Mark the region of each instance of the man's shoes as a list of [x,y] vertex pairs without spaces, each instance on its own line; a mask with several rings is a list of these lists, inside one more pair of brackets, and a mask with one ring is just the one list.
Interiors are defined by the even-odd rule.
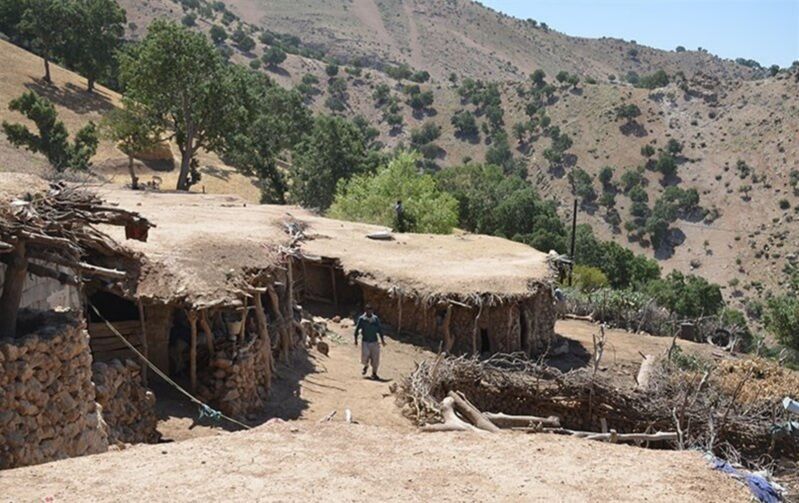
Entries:
[[368,369],[368,365],[364,365],[362,371],[362,375],[366,375]]
[[380,379],[379,376],[375,373],[374,372],[371,376],[371,379],[377,381],[381,380]]

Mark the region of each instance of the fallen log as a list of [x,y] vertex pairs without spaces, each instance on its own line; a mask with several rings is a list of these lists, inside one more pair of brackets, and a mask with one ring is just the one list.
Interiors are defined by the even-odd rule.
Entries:
[[482,431],[459,418],[454,411],[454,406],[455,400],[450,396],[446,396],[441,402],[441,411],[443,422],[439,423],[422,426],[420,430],[424,432],[468,431],[477,432],[482,432]]
[[533,416],[509,415],[501,413],[483,413],[483,416],[496,426],[502,428],[529,427],[539,425],[553,427],[560,427],[560,418],[556,416],[543,417]]
[[482,430],[493,433],[501,431],[500,429],[480,411],[466,399],[466,398],[461,392],[450,391],[447,396],[453,399],[455,408],[474,426]]
[[541,432],[568,435],[591,440],[608,441],[612,443],[625,442],[645,442],[668,441],[675,441],[679,438],[676,432],[635,433],[618,433],[612,429],[607,433],[603,433],[573,430],[562,428],[544,428],[542,430],[531,428],[529,432]]

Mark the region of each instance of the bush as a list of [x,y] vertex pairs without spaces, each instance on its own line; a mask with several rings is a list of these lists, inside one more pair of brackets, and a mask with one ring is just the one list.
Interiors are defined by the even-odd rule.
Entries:
[[693,318],[717,314],[723,306],[723,300],[720,286],[709,282],[702,277],[691,275],[685,275],[677,271],[673,271],[664,279],[653,281],[647,286],[647,292],[663,306],[680,316]]
[[641,77],[635,85],[639,87],[650,89],[654,89],[668,85],[669,81],[669,77],[664,70],[658,70],[652,74]]
[[339,70],[339,66],[337,64],[331,63],[326,66],[325,70],[326,74],[330,77],[334,77],[338,74]]
[[276,46],[272,46],[264,52],[262,56],[262,60],[268,67],[272,67],[277,66],[284,62],[287,57],[286,52]]
[[609,283],[608,279],[604,272],[598,268],[594,267],[579,265],[575,265],[573,272],[573,278],[574,284],[581,292],[592,292],[601,288],[607,287]]
[[455,134],[462,137],[475,137],[479,135],[479,131],[473,114],[468,111],[460,110],[453,115],[451,119],[451,123],[455,129]]
[[769,299],[766,304],[765,319],[765,325],[768,331],[772,333],[782,345],[799,352],[799,299],[792,295],[783,295]]
[[649,144],[645,144],[641,149],[641,155],[648,158],[653,156],[656,152],[654,147]]
[[213,25],[211,28],[209,33],[214,44],[219,44],[223,42],[227,39],[228,35],[225,29],[221,26],[217,25]]
[[421,232],[443,234],[450,233],[458,221],[458,204],[454,197],[439,190],[433,177],[427,174],[419,174],[416,164],[417,157],[410,154],[401,154],[373,174],[357,175],[348,181],[340,183],[336,191],[335,199],[327,215],[333,217],[394,227],[395,223],[394,203],[400,199],[403,203],[407,223],[411,232]]

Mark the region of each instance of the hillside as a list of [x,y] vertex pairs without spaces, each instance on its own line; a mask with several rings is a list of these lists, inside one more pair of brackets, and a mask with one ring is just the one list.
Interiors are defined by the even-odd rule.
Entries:
[[[3,71],[0,75],[0,121],[19,122],[32,126],[21,115],[8,109],[8,103],[29,89],[49,99],[54,103],[60,119],[72,134],[90,121],[100,122],[104,114],[121,103],[121,97],[113,91],[98,85],[93,94],[86,93],[86,79],[57,65],[51,64],[53,84],[49,85],[42,80],[43,66],[41,58],[12,44],[0,39],[0,61]],[[199,190],[203,186],[210,192],[235,192],[251,200],[258,201],[259,192],[249,179],[240,175],[225,165],[214,155],[203,153],[201,157],[201,170],[205,176]],[[49,167],[44,156],[14,147],[9,143],[4,134],[0,134],[0,171],[18,171],[48,175]],[[127,159],[111,142],[103,139],[93,160],[93,173],[104,181],[123,184],[128,182]],[[141,174],[142,181],[148,182],[154,177],[159,177],[167,188],[173,187],[178,174],[174,171],[165,171],[162,165],[155,164],[152,169],[140,161],[136,161],[136,168]],[[173,155],[177,155],[177,148],[172,146]]]
[[[504,15],[470,0],[278,0],[224,0],[227,7],[245,22],[257,27],[298,36],[305,44],[323,49],[331,56],[346,62],[362,59],[372,66],[405,63],[416,69],[429,71],[433,76],[443,80],[452,72],[462,76],[495,80],[524,78],[539,67],[552,76],[561,70],[605,80],[611,75],[621,78],[631,71],[644,75],[661,68],[672,74],[681,71],[690,76],[702,71],[723,78],[750,78],[756,73],[749,68],[711,55],[703,51],[664,51],[613,38],[592,39],[572,37],[548,27]],[[180,6],[170,0],[124,0],[120,3],[127,9],[129,18],[142,28],[154,17],[182,12]]]
[[[243,25],[256,42],[254,50],[241,51],[228,39],[223,45],[233,61],[246,64],[259,57],[268,46],[258,40],[257,25],[301,36],[303,44],[355,54],[367,49],[373,52],[375,66],[406,60],[431,72],[432,78],[418,87],[433,94],[433,105],[418,111],[410,107],[409,80],[397,80],[374,68],[341,67],[336,79],[328,77],[324,60],[291,53],[278,67],[263,71],[284,87],[294,87],[312,75],[306,101],[313,111],[363,117],[380,132],[379,140],[389,148],[409,143],[412,131],[428,121],[441,127],[433,161],[439,166],[460,165],[466,158],[481,163],[494,139],[485,129],[470,139],[457,136],[451,120],[456,111],[472,111],[479,127],[488,127],[486,114],[459,94],[466,76],[490,75],[501,97],[502,119],[511,147],[542,195],[562,201],[561,212],[564,220],[571,217],[571,189],[568,175],[579,168],[587,172],[598,198],[604,193],[598,175],[604,165],[614,168],[613,188],[620,224],[609,225],[607,209],[592,201],[584,202],[577,221],[591,224],[597,234],[659,259],[664,270],[694,271],[727,287],[727,299],[740,299],[777,286],[784,267],[799,256],[799,237],[792,224],[799,199],[795,192],[799,126],[797,82],[788,71],[769,78],[753,80],[751,69],[701,52],[671,52],[639,48],[636,63],[625,56],[629,44],[608,39],[583,40],[528,25],[470,2],[352,2],[346,9],[333,9],[333,3],[238,0],[226,2],[228,9],[254,25]],[[669,185],[698,191],[701,211],[672,222],[667,245],[657,250],[624,228],[632,221],[630,195],[620,190],[622,173],[648,164],[640,149],[645,146],[663,150],[672,138],[684,147],[678,157],[677,175],[667,180],[651,166],[641,173],[650,209]],[[552,142],[540,131],[517,143],[512,126],[528,119],[525,109],[533,85],[525,75],[540,64],[555,90],[542,108],[556,126],[574,140],[562,164],[554,167],[543,155]],[[489,58],[471,63],[438,49],[447,45],[427,31],[418,56],[434,63],[418,65],[400,54],[420,47],[392,33],[401,33],[401,19],[414,19],[416,33],[426,22],[493,43]],[[159,16],[180,20],[186,11],[171,0],[123,0],[129,19],[129,36],[142,37],[148,22]],[[251,182],[229,171],[214,156],[203,156],[205,190],[212,192],[236,192],[253,201],[259,193]],[[663,68],[674,82],[652,91],[607,80],[605,73],[626,71],[631,63],[639,74]],[[3,77],[11,98],[39,75],[38,57]],[[522,72],[491,69],[503,53],[498,46],[521,47],[528,65]],[[95,162],[103,173],[124,175],[122,156],[112,148],[102,149]],[[387,124],[387,106],[376,103],[374,91],[386,85],[404,123],[398,127]],[[559,84],[552,76],[562,69],[597,75],[599,83]],[[642,112],[630,125],[615,118],[615,107],[634,104]],[[222,14],[213,10],[209,17],[197,16],[195,28],[207,32],[213,24],[224,25]],[[345,88],[336,96],[344,108],[334,113],[328,104],[334,79]],[[523,32],[555,45],[537,44],[534,51],[515,37]],[[0,56],[13,66],[23,52],[13,47]],[[1,143],[12,160],[26,155]],[[452,63],[459,67],[455,83],[447,78]],[[361,43],[371,31],[381,32],[370,44]],[[679,70],[692,77],[681,80],[672,74]],[[474,59],[482,52],[471,49],[465,52]],[[538,52],[552,58],[539,64]],[[426,15],[433,3],[438,7],[435,15]],[[229,34],[238,23],[234,20],[226,28]],[[166,180],[175,174],[157,173]]]

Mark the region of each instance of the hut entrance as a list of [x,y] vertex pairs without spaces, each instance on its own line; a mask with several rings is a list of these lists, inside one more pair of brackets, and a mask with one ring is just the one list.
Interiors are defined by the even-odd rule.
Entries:
[[295,282],[300,285],[294,290],[302,300],[305,307],[320,314],[335,314],[346,315],[360,308],[363,301],[363,291],[358,285],[352,284],[335,261],[322,259],[321,261],[315,261],[303,260],[299,275]]
[[485,353],[490,354],[492,353],[491,348],[491,344],[488,329],[484,328],[480,328],[480,353]]
[[94,361],[106,361],[116,358],[136,358],[135,353],[104,323],[103,318],[112,324],[115,329],[131,344],[139,351],[143,352],[144,344],[142,334],[142,326],[137,305],[130,301],[112,293],[100,290],[88,296],[89,303],[99,311],[100,317],[91,307],[87,308],[88,331],[90,336],[90,345]]
[[520,339],[521,349],[526,352],[529,347],[529,329],[526,318],[524,309],[522,305],[519,305],[519,309]]

